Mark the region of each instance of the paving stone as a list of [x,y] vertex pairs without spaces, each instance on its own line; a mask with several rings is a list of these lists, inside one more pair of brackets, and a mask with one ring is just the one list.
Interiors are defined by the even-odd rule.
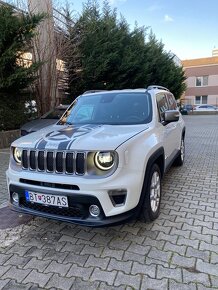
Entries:
[[6,263],[12,256],[12,254],[6,254],[0,253],[0,265],[2,265]]
[[64,235],[64,234],[60,237],[59,242],[68,242],[72,244],[77,244],[75,243],[79,240],[78,239],[68,235]]
[[63,253],[63,252],[56,251],[55,249],[51,249],[47,251],[43,258],[43,260],[51,260],[55,261],[59,263],[61,263],[65,260],[68,255],[68,253],[66,252]]
[[89,256],[90,255],[85,254],[87,255],[81,255],[72,253],[68,253],[70,254],[67,254],[66,259],[65,257],[64,263],[72,263],[76,264],[80,266],[84,266]]
[[153,250],[152,248],[148,255],[149,258],[153,258],[159,260],[163,260],[161,261],[168,262],[170,260],[171,254],[170,252],[161,251],[157,249],[154,248]]
[[44,271],[44,273],[56,273],[60,275],[61,276],[65,276],[69,269],[70,269],[71,265],[72,264],[68,264],[58,263],[56,261],[52,261]]
[[52,262],[49,260],[43,261],[45,260],[40,260],[34,257],[35,258],[31,258],[31,259],[24,267],[25,269],[29,269],[29,268],[33,269],[37,269],[39,272],[43,272],[47,266]]
[[169,290],[197,290],[197,285],[195,284],[190,283],[190,284],[179,283],[173,280],[170,280],[169,283]]
[[204,241],[208,243],[211,243],[212,241],[212,236],[210,235],[205,234],[201,234],[194,232],[192,232],[190,238],[191,239],[202,241]]
[[195,270],[190,269],[190,271],[188,271],[185,269],[182,270],[183,274],[183,282],[185,283],[189,283],[193,282],[197,283],[201,283],[207,286],[210,286],[209,275],[199,272],[192,272]]
[[101,282],[98,289],[101,290],[133,290],[133,288],[131,287],[128,288],[128,285],[127,287],[125,286],[113,286],[113,287],[108,285],[107,283],[103,282]]
[[190,246],[194,248],[198,249],[199,245],[199,241],[197,240],[192,240],[185,238],[179,237],[178,241],[177,242],[178,245]]
[[114,285],[116,286],[127,285],[133,288],[134,289],[140,289],[141,280],[141,276],[139,275],[128,275],[121,273],[123,272],[118,272]]
[[137,235],[140,230],[140,227],[125,225],[124,226],[121,230],[123,233],[123,231],[129,233],[134,234],[132,235]]
[[115,278],[117,274],[117,272],[115,271],[104,271],[97,268],[95,268],[91,276],[90,280],[93,281],[103,281],[109,284],[109,285],[113,285]]
[[208,222],[200,221],[196,219],[194,221],[194,225],[196,226],[200,226],[210,228],[212,229],[213,225],[213,223],[212,222]]
[[[1,281],[0,282],[0,289],[7,290],[28,290],[32,288],[33,287],[32,284],[29,283],[24,285],[23,283],[19,283],[14,280],[10,280],[2,289],[1,286]],[[2,280],[3,281],[8,281],[8,279],[6,280]]]
[[124,253],[124,251],[122,250],[116,250],[112,249],[105,247],[107,248],[104,248],[102,253],[101,256],[102,257],[112,257],[117,259],[118,260],[122,260]]
[[168,279],[154,279],[149,277],[145,275],[144,275],[142,280],[141,289],[150,289],[148,290],[152,289],[153,290],[153,289],[158,290],[168,290]]
[[216,276],[217,275],[218,277],[218,263],[217,265],[204,262],[203,261],[198,259],[196,265],[196,269],[201,272],[204,273],[205,273]]
[[153,265],[143,265],[137,262],[134,262],[133,265],[131,272],[131,274],[135,275],[136,274],[145,274],[152,278],[155,278],[156,276],[156,265],[152,264]]
[[1,278],[4,274],[5,273],[12,267],[10,266],[1,266],[0,264],[0,276]]
[[94,255],[96,257],[100,257],[103,250],[103,247],[92,247],[88,245],[86,245],[81,252],[81,255],[90,254]]
[[112,248],[119,250],[128,250],[126,249],[130,246],[131,242],[129,241],[125,241],[122,239],[115,239],[111,241],[109,245],[111,249]]
[[195,257],[203,260],[207,262],[208,260],[209,262],[210,252],[208,251],[200,250],[190,247],[187,248],[186,256],[189,257]]
[[72,285],[73,286],[75,279],[76,278],[70,278],[62,277],[57,274],[54,274],[51,278],[46,285],[45,289],[49,288],[60,289],[66,290],[71,289]]
[[147,255],[151,248],[151,246],[143,246],[133,243],[129,246],[128,251],[131,252],[142,255]]
[[212,285],[212,287],[215,287],[213,288],[218,289],[218,279],[217,275],[215,276],[210,276],[211,281]]
[[52,275],[51,273],[47,274],[37,272],[39,271],[33,270],[32,270],[29,274],[22,282],[25,284],[31,282],[29,283],[33,283],[39,285],[39,287],[45,287],[46,283],[48,282]]
[[75,236],[75,238],[82,239],[90,241],[95,235],[95,233],[84,231],[86,230],[80,230]]
[[60,251],[63,252],[68,252],[78,254],[80,254],[82,250],[83,250],[85,246],[83,245],[73,244],[69,243],[65,243],[65,244]]
[[146,256],[130,252],[126,251],[125,251],[123,259],[125,261],[135,261],[139,262],[143,264],[146,258]]
[[99,288],[100,282],[96,281],[93,282],[89,281],[83,281],[82,279],[78,278],[77,277],[74,281],[73,285],[71,289],[72,290],[94,290],[99,289],[99,290],[102,288]]
[[109,265],[108,266],[107,270],[111,271],[114,270],[121,271],[127,274],[129,274],[133,263],[132,261],[119,261],[113,258],[110,261]]
[[164,251],[170,251],[178,253],[182,255],[184,255],[186,251],[187,247],[182,245],[176,245],[169,242],[166,242],[165,246],[164,247]]
[[218,264],[218,254],[214,253],[211,253],[211,263],[216,264]]
[[170,242],[174,244],[175,244],[178,238],[176,235],[165,234],[161,232],[160,232],[157,237],[157,240],[169,241]]
[[171,263],[171,258],[169,261],[165,262],[157,259],[151,258],[146,257],[146,265],[153,265],[151,264],[156,265],[161,265],[165,267],[177,268],[176,267],[176,265],[169,264]]
[[5,286],[9,283],[10,279],[3,279],[5,280],[0,280],[0,289],[3,289],[4,287]]
[[7,249],[6,253],[9,254],[18,254],[20,256],[24,256],[26,253],[31,247],[32,246],[20,246],[20,245],[15,243],[12,247]]
[[23,267],[30,261],[31,257],[21,257],[16,254],[12,256],[11,257],[11,258],[5,262],[5,265],[16,265],[19,269],[21,266],[21,268]]
[[2,279],[13,279],[17,281],[15,282],[22,282],[27,275],[31,272],[31,269],[23,270],[25,269],[20,269],[15,266],[12,266],[2,277]]
[[105,270],[107,267],[109,263],[110,258],[97,258],[91,255],[88,259],[85,264],[85,267],[94,266],[92,267],[97,267],[103,270]]
[[127,241],[125,240],[133,242],[135,244],[137,244],[142,245],[145,239],[145,237],[141,236],[136,236],[130,233],[124,238],[124,241]]
[[109,245],[111,240],[112,240],[112,236],[111,238],[110,235],[104,235],[106,236],[99,234],[95,234],[95,235],[92,239],[91,241],[95,243],[97,245],[101,246],[105,246]]
[[91,267],[87,268],[78,266],[74,264],[73,264],[66,276],[67,277],[79,277],[85,280],[88,280],[93,270],[93,267]]
[[213,236],[212,239],[212,244],[217,245],[218,245],[218,236]]
[[160,226],[159,225],[155,223],[152,228],[152,230],[165,233],[165,234],[169,234],[171,230],[171,227],[168,227],[164,226],[166,227]]
[[218,253],[217,246],[218,245],[215,245],[209,244],[203,241],[201,241],[200,244],[200,248],[199,249],[204,251],[205,250],[212,251],[216,253],[217,251]]
[[176,235],[180,237],[183,237],[188,239],[190,237],[191,233],[191,231],[189,230],[183,231],[185,230],[181,230],[174,228],[173,227],[170,233],[172,235]]
[[171,269],[173,268],[166,268],[160,265],[158,265],[157,268],[157,278],[159,279],[166,278],[173,279],[179,282],[182,282],[182,272],[181,268]]
[[47,249],[38,249],[38,248],[34,246],[30,248],[25,254],[25,256],[38,258],[39,259],[43,259],[49,250]]
[[183,267],[194,267],[195,265],[196,260],[195,258],[191,258],[190,256],[190,258],[182,256],[176,253],[174,253],[173,256],[172,260],[172,264],[173,264]]

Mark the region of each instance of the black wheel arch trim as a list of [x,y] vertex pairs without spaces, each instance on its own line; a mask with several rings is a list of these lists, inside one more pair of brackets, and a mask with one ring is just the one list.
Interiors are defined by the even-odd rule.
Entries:
[[140,213],[144,198],[145,194],[145,189],[147,186],[148,179],[148,175],[149,171],[154,163],[155,163],[159,166],[161,173],[161,177],[163,177],[165,170],[165,160],[164,155],[165,157],[164,149],[165,148],[161,147],[155,151],[149,158],[147,163],[144,175],[144,180],[143,184],[139,201],[138,206],[138,215],[140,215]]

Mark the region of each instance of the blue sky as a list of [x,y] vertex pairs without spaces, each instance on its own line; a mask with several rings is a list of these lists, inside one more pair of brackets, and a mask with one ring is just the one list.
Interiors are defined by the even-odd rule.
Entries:
[[[157,38],[165,44],[165,49],[174,53],[181,59],[186,59],[202,57],[208,57],[212,55],[212,50],[214,47],[218,48],[218,0],[209,0],[205,1],[201,0],[110,0],[111,6],[117,9],[126,19],[129,24],[133,27],[136,20],[139,26],[147,26],[151,27]],[[67,2],[73,3],[71,7],[76,11],[81,12],[83,1],[77,0],[72,0]],[[64,0],[58,0],[59,4],[64,2]]]

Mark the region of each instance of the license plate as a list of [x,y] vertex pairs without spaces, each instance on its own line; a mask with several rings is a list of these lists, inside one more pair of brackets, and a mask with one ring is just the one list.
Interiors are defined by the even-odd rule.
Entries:
[[36,203],[45,205],[49,205],[61,207],[68,207],[68,200],[66,196],[62,196],[49,194],[44,194],[35,192],[31,192],[26,190],[25,193],[26,201],[33,202],[31,203]]

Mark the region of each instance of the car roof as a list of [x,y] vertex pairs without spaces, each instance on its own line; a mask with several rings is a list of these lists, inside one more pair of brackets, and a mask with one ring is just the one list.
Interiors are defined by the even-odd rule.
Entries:
[[137,92],[146,93],[144,92],[152,90],[156,93],[157,92],[168,92],[170,91],[166,88],[161,86],[156,85],[152,85],[147,88],[143,88],[129,89],[111,90],[92,90],[86,91],[81,95],[88,95],[99,94],[116,93],[125,92],[130,93]]

